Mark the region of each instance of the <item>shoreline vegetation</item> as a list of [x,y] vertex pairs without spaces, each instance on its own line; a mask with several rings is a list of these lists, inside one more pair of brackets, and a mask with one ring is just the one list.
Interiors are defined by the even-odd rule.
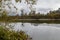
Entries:
[[6,19],[7,20],[3,19],[5,20],[0,20],[0,22],[10,23],[13,22],[18,22],[27,23],[25,22],[30,23],[60,23],[60,19],[8,19],[10,20]]
[[29,40],[33,39],[28,36],[30,35],[28,35],[23,31],[15,31],[12,29],[8,28],[4,26],[0,26],[0,40]]
[[23,10],[21,11],[21,15],[17,15],[19,14],[12,16],[13,15],[8,15],[7,11],[6,10],[2,11],[4,12],[0,14],[0,22],[33,22],[46,23],[60,23],[60,7],[58,10],[50,11],[49,13],[45,14],[37,13],[34,11],[33,11],[28,14],[23,12]]
[[23,11],[20,17],[18,14],[14,16],[8,16],[6,11],[3,11],[2,15],[0,15],[0,22],[25,22],[38,23],[60,23],[60,11],[50,11],[50,12],[46,14],[42,14],[38,13],[36,14],[34,10],[33,13],[29,13],[28,15],[23,13]]

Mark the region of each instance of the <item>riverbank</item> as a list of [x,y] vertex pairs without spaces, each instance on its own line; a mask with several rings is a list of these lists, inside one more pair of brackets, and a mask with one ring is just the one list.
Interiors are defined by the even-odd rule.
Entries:
[[14,20],[9,20],[6,22],[24,22],[35,23],[60,23],[60,19],[12,19]]
[[60,23],[60,19],[9,19],[11,20],[5,19],[7,20],[0,20],[0,22],[24,22],[35,23]]
[[29,39],[30,40],[28,35],[23,31],[15,31],[12,29],[6,27],[0,26],[0,40],[28,40]]

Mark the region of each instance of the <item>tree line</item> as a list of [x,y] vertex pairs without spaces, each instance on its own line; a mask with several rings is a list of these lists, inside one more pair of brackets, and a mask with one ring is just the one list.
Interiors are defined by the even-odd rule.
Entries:
[[2,11],[4,12],[0,15],[0,20],[3,19],[3,20],[6,19],[8,20],[13,19],[60,19],[60,13],[59,8],[58,10],[52,11],[48,12],[50,13],[44,14],[36,13],[35,11],[28,13],[30,14],[24,13],[23,14],[23,10],[21,14],[22,15],[18,15],[18,14],[14,16],[8,16],[6,11]]
[[20,17],[17,13],[16,17],[19,19],[22,19],[20,18],[25,19],[60,19],[60,7],[58,10],[50,11],[46,14],[38,13],[34,12],[36,11],[31,12],[28,14],[22,12],[21,16]]
[[[17,11],[18,10],[15,5],[14,5],[10,2],[11,0],[0,0],[0,9],[1,7],[0,12],[0,20],[8,20],[6,21],[13,19],[60,19],[60,7],[58,10],[50,11],[49,13],[45,14],[37,13],[33,10],[33,6],[32,5],[36,4],[36,0],[25,0],[27,3],[28,4],[33,4],[29,6],[31,7],[30,8],[31,12],[29,14],[25,13],[24,12],[23,8],[21,11],[21,15],[18,15],[18,14],[14,16],[8,16],[9,13],[8,13],[5,8],[6,4],[10,9],[12,8],[8,5],[13,5],[16,10]],[[23,0],[14,0],[17,2],[21,2]],[[7,1],[9,3],[5,4],[6,1]],[[32,3],[29,2],[31,1]],[[3,5],[2,6],[2,4],[3,4]],[[18,12],[16,12],[16,13],[17,13]]]

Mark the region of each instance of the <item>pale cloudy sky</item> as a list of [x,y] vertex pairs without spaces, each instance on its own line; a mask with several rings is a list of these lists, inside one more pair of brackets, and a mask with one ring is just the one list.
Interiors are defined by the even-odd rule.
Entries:
[[[36,8],[36,12],[43,12],[41,13],[47,12],[51,10],[58,10],[56,9],[60,8],[60,0],[37,0],[36,5],[33,5],[33,8]],[[19,3],[17,3],[13,0],[12,1],[12,2],[18,9],[18,14],[22,8],[23,9],[24,9],[25,12],[29,12],[30,11],[29,6],[30,5],[26,5],[28,4],[23,2],[25,1],[23,0],[22,3],[17,2]]]
[[[53,9],[56,9],[60,7],[60,0],[38,0],[37,5],[38,7],[41,7],[41,8],[53,8]],[[39,5],[39,6],[38,5]]]

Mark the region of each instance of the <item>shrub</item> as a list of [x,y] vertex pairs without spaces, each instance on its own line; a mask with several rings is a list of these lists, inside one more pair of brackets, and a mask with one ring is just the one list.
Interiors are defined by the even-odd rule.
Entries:
[[24,33],[26,32],[22,31],[19,32],[7,29],[1,26],[0,27],[0,40],[27,40],[28,39],[28,35],[26,34]]

